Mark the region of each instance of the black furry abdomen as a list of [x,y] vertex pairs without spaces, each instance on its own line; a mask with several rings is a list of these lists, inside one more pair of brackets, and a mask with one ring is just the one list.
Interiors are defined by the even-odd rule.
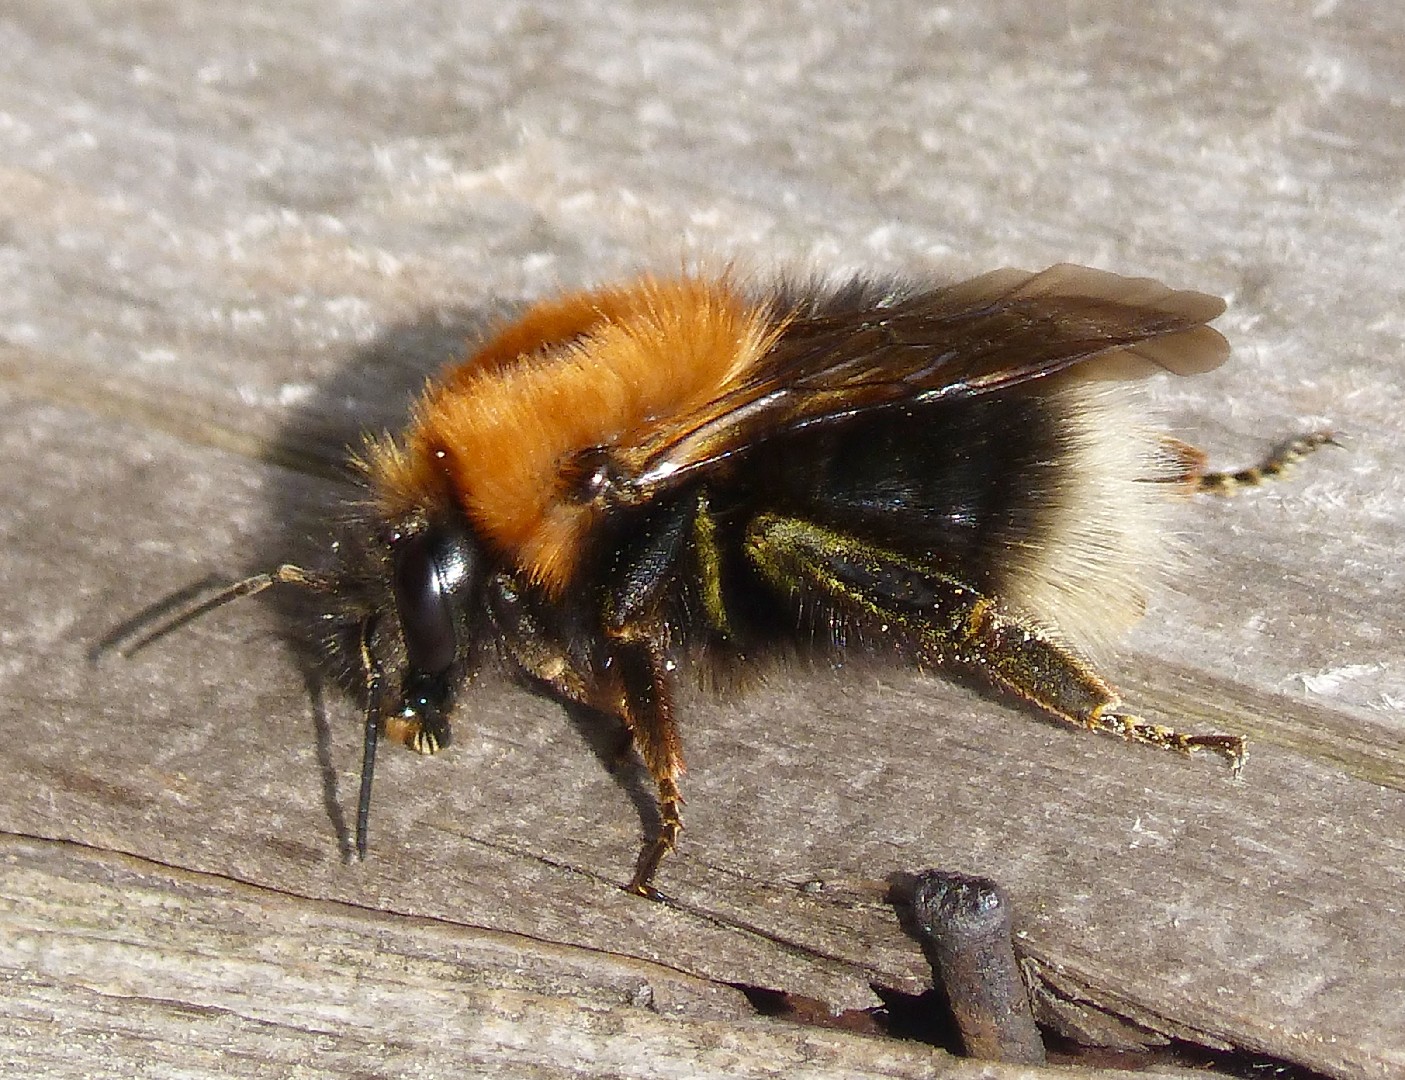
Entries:
[[996,591],[1012,558],[1045,545],[1056,516],[1066,458],[1067,421],[1058,397],[1021,389],[875,412],[832,431],[792,437],[759,452],[751,467],[773,477],[775,494],[768,507],[862,538],[877,546],[930,563],[977,588]]

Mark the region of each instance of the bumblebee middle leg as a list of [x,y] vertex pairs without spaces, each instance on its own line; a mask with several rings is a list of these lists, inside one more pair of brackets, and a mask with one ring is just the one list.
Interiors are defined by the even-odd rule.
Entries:
[[657,836],[644,845],[627,890],[652,899],[661,897],[650,883],[664,857],[675,849],[682,826],[679,780],[684,769],[681,744],[673,714],[672,678],[665,652],[667,633],[658,618],[610,619],[603,629],[604,655],[586,662],[544,631],[541,616],[528,596],[505,574],[490,581],[489,603],[508,658],[526,675],[548,686],[556,695],[622,721],[626,739],[621,749],[626,754],[631,745],[638,751],[655,782],[660,826]]
[[1217,734],[1187,735],[1124,712],[1119,694],[1082,659],[1041,627],[1003,608],[997,601],[937,568],[847,534],[802,520],[763,513],[749,525],[745,541],[748,557],[768,584],[803,603],[814,603],[860,630],[888,637],[920,660],[937,665],[954,665],[973,670],[1057,717],[1088,728],[1112,732],[1132,740],[1184,752],[1209,748],[1226,756],[1237,774],[1245,757],[1243,737]]
[[673,713],[673,689],[664,650],[664,636],[660,627],[626,625],[612,633],[612,665],[616,670],[621,692],[620,712],[638,750],[657,787],[657,802],[660,824],[658,835],[644,846],[627,890],[654,900],[662,897],[650,883],[664,857],[674,850],[683,826],[681,815],[682,797],[678,782],[684,768],[681,743]]

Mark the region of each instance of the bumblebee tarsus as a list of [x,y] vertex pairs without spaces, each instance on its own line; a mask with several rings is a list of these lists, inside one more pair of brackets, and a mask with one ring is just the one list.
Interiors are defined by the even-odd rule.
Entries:
[[747,544],[759,570],[777,587],[819,594],[822,602],[886,636],[930,664],[962,665],[1068,723],[1117,734],[1126,739],[1185,753],[1204,748],[1224,754],[1237,776],[1246,756],[1244,738],[1225,734],[1188,735],[1116,710],[1122,705],[1116,692],[1086,662],[1039,627],[1003,609],[995,600],[930,566],[813,523],[761,514],[748,529]]
[[1107,731],[1121,736],[1125,739],[1187,754],[1203,749],[1221,754],[1230,763],[1231,775],[1236,778],[1241,774],[1247,755],[1247,745],[1244,736],[1224,734],[1187,735],[1167,726],[1147,721],[1138,716],[1115,711],[1121,704],[1115,702],[1097,710],[1085,723],[1090,729]]
[[1294,437],[1278,445],[1257,465],[1237,471],[1202,472],[1192,477],[1196,492],[1226,496],[1232,495],[1245,488],[1258,486],[1268,480],[1280,478],[1303,458],[1325,445],[1340,446],[1332,431],[1317,431]]
[[676,782],[668,778],[658,780],[658,808],[660,823],[658,835],[641,850],[635,873],[625,890],[655,901],[664,900],[663,894],[650,884],[663,859],[675,850],[683,825],[681,815],[682,796]]

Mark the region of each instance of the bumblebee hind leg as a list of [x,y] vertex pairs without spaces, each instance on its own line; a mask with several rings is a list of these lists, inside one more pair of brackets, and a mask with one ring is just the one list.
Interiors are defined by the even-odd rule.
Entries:
[[1120,697],[1085,661],[1038,626],[1002,608],[997,601],[936,568],[846,534],[803,520],[761,514],[749,525],[745,541],[748,559],[770,585],[799,602],[817,604],[868,633],[887,638],[921,662],[970,669],[1067,722],[1184,753],[1204,748],[1224,754],[1237,774],[1246,755],[1242,737],[1222,734],[1188,735],[1123,712]]

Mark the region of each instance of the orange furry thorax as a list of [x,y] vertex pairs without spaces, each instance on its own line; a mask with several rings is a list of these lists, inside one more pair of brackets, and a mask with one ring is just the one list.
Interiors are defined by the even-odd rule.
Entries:
[[466,514],[482,542],[552,595],[569,584],[598,509],[576,497],[566,476],[570,464],[584,451],[604,450],[618,466],[631,467],[631,451],[741,384],[775,339],[779,320],[768,307],[748,301],[725,279],[644,277],[632,285],[576,294],[537,304],[425,389],[403,438],[370,443],[365,467],[381,511],[391,520],[433,511],[448,499]]

